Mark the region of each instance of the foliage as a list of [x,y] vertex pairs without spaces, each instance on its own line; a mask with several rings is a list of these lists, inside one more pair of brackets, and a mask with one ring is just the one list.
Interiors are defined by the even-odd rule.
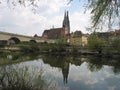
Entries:
[[111,43],[113,50],[116,50],[119,54],[120,52],[120,39],[114,39],[114,41],[113,39]]
[[60,38],[56,40],[56,44],[61,44],[59,45],[67,44],[67,43],[66,39],[61,37],[62,38]]
[[[120,14],[120,0],[88,0],[88,8],[92,9],[91,12],[92,16],[93,15],[92,19],[93,27],[99,27],[101,24],[101,26],[106,23],[109,22],[108,25],[110,29],[111,26],[113,22],[114,24],[114,22],[118,24],[119,24]],[[104,21],[107,19],[109,21]],[[112,20],[113,19],[115,20]]]
[[104,53],[109,55],[118,53],[119,55],[120,51],[120,39],[111,39],[113,40],[109,40],[109,45],[107,45],[105,46],[103,51]]
[[38,52],[40,49],[39,44],[34,42],[30,42],[26,43],[22,43],[18,45],[16,45],[20,48],[21,48],[22,51],[27,52]]
[[43,69],[42,67],[34,66],[30,67],[28,66],[24,66],[23,64],[21,65],[12,65],[1,67],[0,68],[0,90],[57,90],[57,86],[54,84],[57,84],[53,82],[53,79],[52,82],[49,78],[49,80],[44,78],[44,74]]
[[[120,28],[119,23],[120,25],[120,0],[86,0],[88,1],[87,4],[86,9],[87,11],[90,10],[92,15],[91,19],[92,21],[92,27],[94,30],[97,29],[102,29],[103,27],[103,25],[108,25],[108,28],[111,29],[113,25],[114,26],[119,26]],[[69,0],[70,2],[72,1],[76,1],[74,0]]]
[[56,41],[56,45],[55,46],[56,50],[62,52],[60,51],[65,51],[66,49],[67,42],[66,39],[61,37],[62,38],[57,39]]
[[95,72],[96,72],[102,69],[103,68],[103,64],[102,59],[101,57],[94,57],[96,56],[92,57],[94,56],[89,56],[89,61],[87,67],[88,67],[90,71]]
[[96,36],[94,35],[90,37],[88,41],[88,47],[90,50],[97,51],[100,53],[102,52],[104,44],[104,42]]
[[[37,2],[40,0],[7,0],[6,1],[8,4],[12,4],[14,6],[19,5],[17,4],[27,6],[31,5],[35,7],[37,7]],[[1,4],[3,0],[0,0]]]
[[[10,66],[6,67],[1,67],[0,70],[1,70],[0,75],[0,85],[1,85],[0,89],[5,90],[42,90],[44,89],[45,81],[43,75],[42,69],[34,69],[34,67],[31,71],[31,73],[26,65],[26,67],[21,67]],[[33,73],[37,70],[38,70],[37,73]]]

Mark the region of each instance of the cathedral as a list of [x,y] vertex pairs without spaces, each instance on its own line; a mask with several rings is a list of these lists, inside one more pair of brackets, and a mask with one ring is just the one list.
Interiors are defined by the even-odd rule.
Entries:
[[53,39],[66,38],[69,34],[70,36],[70,26],[69,15],[68,11],[65,11],[64,17],[63,21],[62,26],[61,28],[54,28],[54,27],[50,29],[46,30],[45,29],[42,35],[43,38],[48,39]]

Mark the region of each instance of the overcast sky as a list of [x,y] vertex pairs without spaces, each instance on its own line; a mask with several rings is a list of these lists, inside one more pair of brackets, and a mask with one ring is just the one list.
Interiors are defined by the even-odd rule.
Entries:
[[45,29],[49,29],[53,27],[53,25],[55,29],[56,28],[62,27],[62,23],[64,16],[65,9],[69,11],[69,16],[70,22],[71,32],[73,32],[77,30],[81,30],[83,33],[87,33],[89,31],[86,31],[86,27],[88,27],[90,22],[90,13],[88,12],[84,13],[85,9],[85,4],[86,0],[75,0],[68,5],[67,6],[68,0],[39,0],[39,4],[38,2],[39,7],[37,8],[35,14],[31,9],[31,7],[27,7],[19,6],[20,5],[16,6],[13,10],[13,6],[9,5],[7,5],[4,1],[1,5],[0,3],[0,31],[4,31],[7,32],[20,34],[32,36],[35,34],[41,36],[43,32]]

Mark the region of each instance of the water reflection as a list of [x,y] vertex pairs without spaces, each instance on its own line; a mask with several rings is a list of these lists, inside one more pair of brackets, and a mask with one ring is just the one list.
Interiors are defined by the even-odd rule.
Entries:
[[26,54],[21,52],[6,52],[4,53],[0,53],[0,65],[6,65],[11,64],[15,63],[13,64],[18,63],[24,61],[30,60],[34,60],[37,59],[41,57],[41,55],[30,53]]
[[[65,89],[70,90],[102,90],[111,90],[111,89],[115,90],[119,90],[120,86],[119,87],[120,81],[120,63],[119,58],[107,58],[88,56],[68,56],[62,55],[64,56],[46,55],[40,55],[36,54],[35,56],[30,54],[26,55],[21,54],[19,55],[12,55],[12,57],[17,57],[13,61],[23,60],[22,61],[28,60],[25,62],[19,63],[17,61],[17,65],[21,66],[29,66],[29,69],[31,66],[31,68],[36,66],[39,67],[42,65],[45,73],[45,78],[48,80],[47,76],[48,77],[52,79],[50,80],[55,80],[58,86],[54,90],[61,90]],[[5,65],[1,65],[0,67],[6,67],[8,66],[6,63]],[[16,63],[12,64],[8,64],[10,65],[16,65]],[[34,71],[34,74],[39,72]],[[1,58],[4,59],[2,54]],[[0,72],[0,75],[2,75],[2,72]],[[38,67],[37,70],[40,70]],[[33,60],[31,61],[27,61],[29,60]],[[58,89],[58,87],[62,87],[60,88]],[[10,61],[12,61],[11,58]],[[15,67],[17,66],[13,66]],[[101,86],[102,84],[102,88]]]
[[102,58],[100,57],[89,57],[88,68],[90,71],[95,72],[93,71],[98,71],[102,69],[104,63],[102,62]]
[[62,69],[63,78],[64,84],[67,84],[69,71],[69,62],[65,61],[63,64]]
[[69,71],[70,65],[71,64],[75,64],[73,65],[80,66],[86,59],[87,61],[87,58],[83,58],[70,56],[69,57],[67,56],[56,56],[46,55],[48,56],[44,55],[42,58],[43,61],[46,65],[46,63],[50,65],[52,67],[56,67],[61,69],[62,70],[63,80],[64,84],[67,84],[68,80]]
[[[52,67],[56,67],[61,69],[62,70],[63,80],[64,84],[67,84],[68,87],[70,87],[70,90],[74,90],[74,89],[78,90],[82,89],[83,90],[89,90],[98,89],[108,90],[112,88],[111,85],[116,87],[114,87],[115,89],[116,90],[120,88],[118,84],[119,82],[120,84],[120,66],[120,62],[118,58],[113,59],[107,58],[97,57],[87,56],[89,57],[75,56],[51,56],[47,55],[42,57],[44,64],[49,64],[51,68]],[[112,79],[112,81],[115,83],[110,83]],[[110,85],[108,84],[105,83],[109,83],[111,84]],[[103,86],[105,87],[101,87],[101,85]],[[55,76],[54,73],[53,76]],[[118,76],[115,75],[117,74]]]
[[88,57],[89,59],[88,66],[89,70],[93,71],[97,71],[101,70],[104,65],[111,66],[112,66],[113,71],[115,74],[119,74],[120,72],[120,62],[119,58],[109,58],[95,57]]

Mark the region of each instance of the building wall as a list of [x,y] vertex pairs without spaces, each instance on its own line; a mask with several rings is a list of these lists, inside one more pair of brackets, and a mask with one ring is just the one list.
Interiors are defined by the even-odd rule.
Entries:
[[81,37],[77,37],[73,38],[75,37],[70,37],[70,44],[73,45],[82,45],[82,38]]
[[81,36],[83,37],[70,37],[70,42],[68,42],[72,45],[77,45],[84,46],[88,44],[88,37],[83,35]]
[[86,36],[82,36],[82,46],[84,46],[88,44],[88,37]]

